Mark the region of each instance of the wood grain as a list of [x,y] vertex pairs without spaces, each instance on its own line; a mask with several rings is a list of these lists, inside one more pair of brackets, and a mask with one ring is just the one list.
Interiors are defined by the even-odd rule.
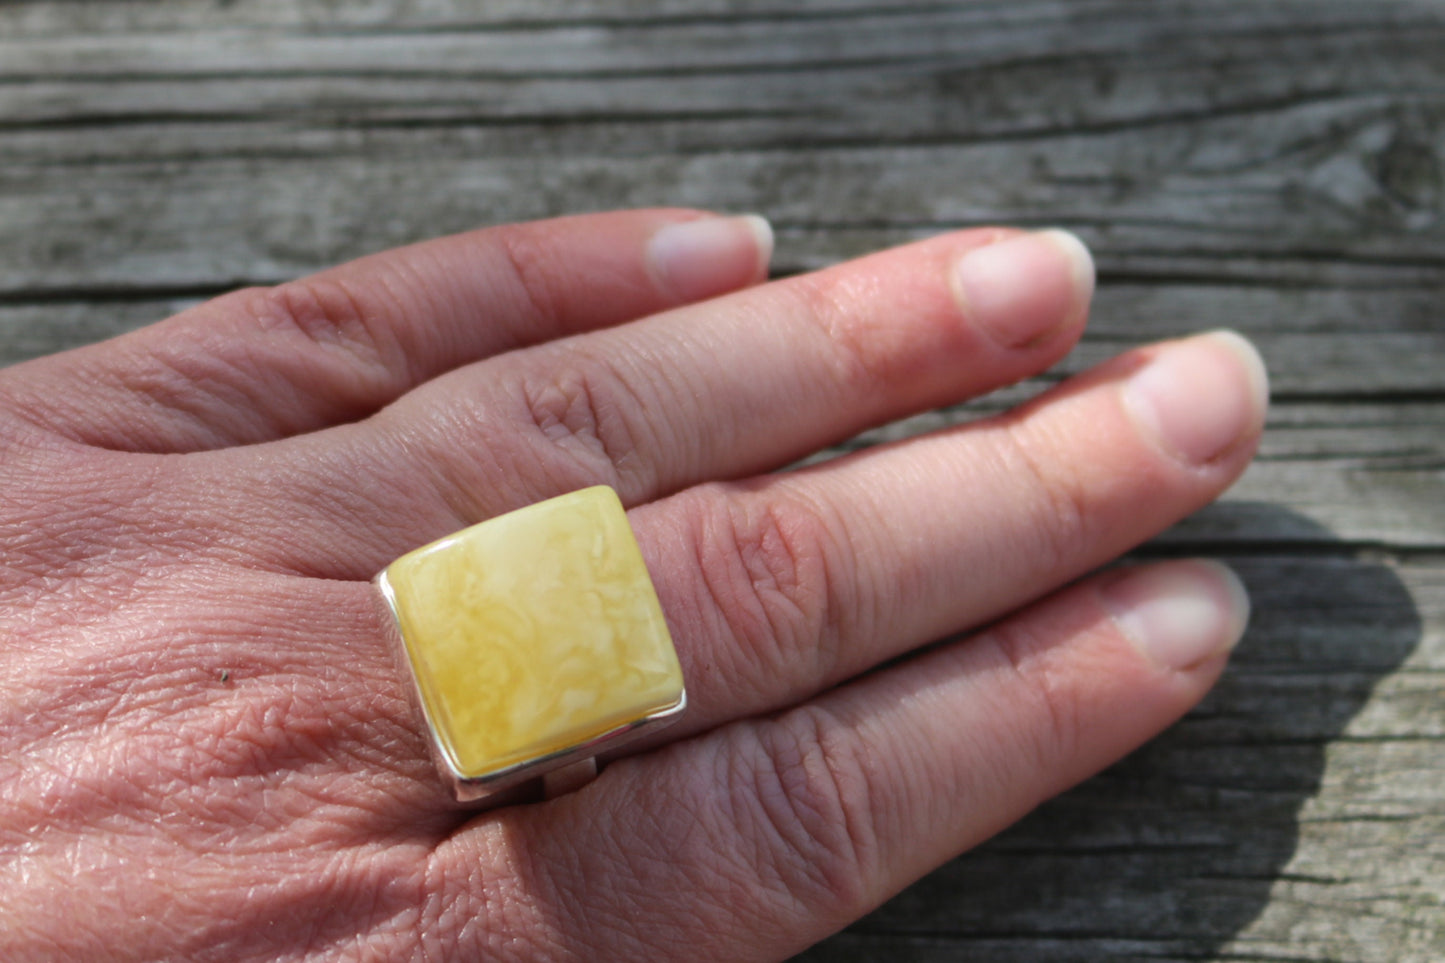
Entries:
[[1204,327],[1235,326],[1257,340],[1270,365],[1276,400],[1260,460],[1226,499],[1142,549],[1143,554],[1215,553],[1239,567],[1256,598],[1256,619],[1229,674],[1207,703],[1159,741],[1043,809],[981,850],[950,863],[860,923],[804,955],[815,960],[1440,961],[1445,953],[1445,275],[1445,7],[1433,0],[1132,0],[961,2],[701,0],[458,3],[451,0],[154,0],[22,0],[0,5],[0,362],[10,363],[123,332],[239,284],[273,282],[374,250],[479,224],[651,202],[767,212],[779,229],[778,270],[788,273],[952,227],[997,221],[1072,227],[1096,250],[1102,282],[1090,335],[1056,372],[989,398],[865,433],[848,448],[983,416],[1128,346]]

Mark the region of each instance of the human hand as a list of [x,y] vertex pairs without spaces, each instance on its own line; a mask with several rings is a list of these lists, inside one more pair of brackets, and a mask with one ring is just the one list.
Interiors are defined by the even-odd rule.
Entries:
[[[760,287],[769,240],[756,221],[643,210],[481,231],[386,253],[273,289],[238,291],[134,334],[0,372],[4,566],[0,571],[0,959],[776,959],[809,945],[1155,734],[1196,702],[1217,677],[1247,615],[1238,582],[1211,562],[1171,562],[1076,579],[1213,499],[1244,469],[1256,446],[1267,394],[1258,357],[1236,336],[1214,335],[1134,351],[1003,415],[783,474],[768,473],[863,428],[1010,384],[1057,361],[1080,335],[1094,279],[1086,253],[1067,235],[968,230]],[[477,814],[458,810],[444,792],[384,636],[369,577],[399,554],[480,519],[598,482],[615,486],[626,504],[677,644],[691,704],[685,718],[569,796]]]

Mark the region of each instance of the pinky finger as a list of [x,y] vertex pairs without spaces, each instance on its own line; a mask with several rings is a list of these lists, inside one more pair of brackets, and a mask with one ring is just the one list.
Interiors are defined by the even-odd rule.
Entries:
[[[1248,602],[1238,581],[1224,566],[1202,561],[1174,561],[1097,577],[1041,602],[969,640],[948,645],[848,685],[772,719],[741,722],[654,754],[621,761],[582,792],[500,818],[485,819],[449,839],[436,853],[437,867],[461,900],[486,899],[512,923],[524,921],[534,947],[549,957],[603,959],[669,958],[685,949],[688,958],[779,958],[800,950],[867,912],[935,866],[1003,829],[1046,799],[1101,769],[1163,729],[1197,702],[1217,678],[1247,619]],[[485,955],[497,945],[455,946],[461,956]],[[483,936],[469,927],[464,940]]]

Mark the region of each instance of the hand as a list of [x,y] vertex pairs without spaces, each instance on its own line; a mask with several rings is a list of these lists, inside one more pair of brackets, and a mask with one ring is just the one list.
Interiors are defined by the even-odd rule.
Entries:
[[[233,293],[137,333],[0,372],[4,566],[0,573],[0,959],[759,959],[784,957],[846,924],[929,870],[1129,751],[1187,710],[1215,680],[1246,619],[1239,583],[1212,562],[1171,562],[1077,579],[1216,497],[1243,469],[1257,444],[1267,392],[1257,355],[1235,335],[1212,335],[1131,352],[1003,415],[786,473],[769,473],[861,429],[1009,384],[1059,360],[1081,333],[1094,280],[1088,254],[1070,236],[976,229],[761,286],[771,240],[760,221],[646,210],[479,231],[375,256],[297,282]],[[544,498],[600,482],[615,486],[627,505],[680,653],[691,704],[685,719],[569,796],[476,814],[447,799],[385,644],[368,579],[397,555],[455,529]]]

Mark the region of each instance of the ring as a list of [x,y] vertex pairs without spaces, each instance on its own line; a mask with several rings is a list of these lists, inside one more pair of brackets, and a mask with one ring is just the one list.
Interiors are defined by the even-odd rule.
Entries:
[[610,487],[597,486],[543,501],[482,522],[397,558],[373,580],[388,611],[394,651],[411,685],[439,772],[458,800],[493,805],[519,800],[540,783],[546,797],[572,791],[596,776],[596,754],[617,748],[676,720],[686,708],[683,674],[653,585],[619,497]]

